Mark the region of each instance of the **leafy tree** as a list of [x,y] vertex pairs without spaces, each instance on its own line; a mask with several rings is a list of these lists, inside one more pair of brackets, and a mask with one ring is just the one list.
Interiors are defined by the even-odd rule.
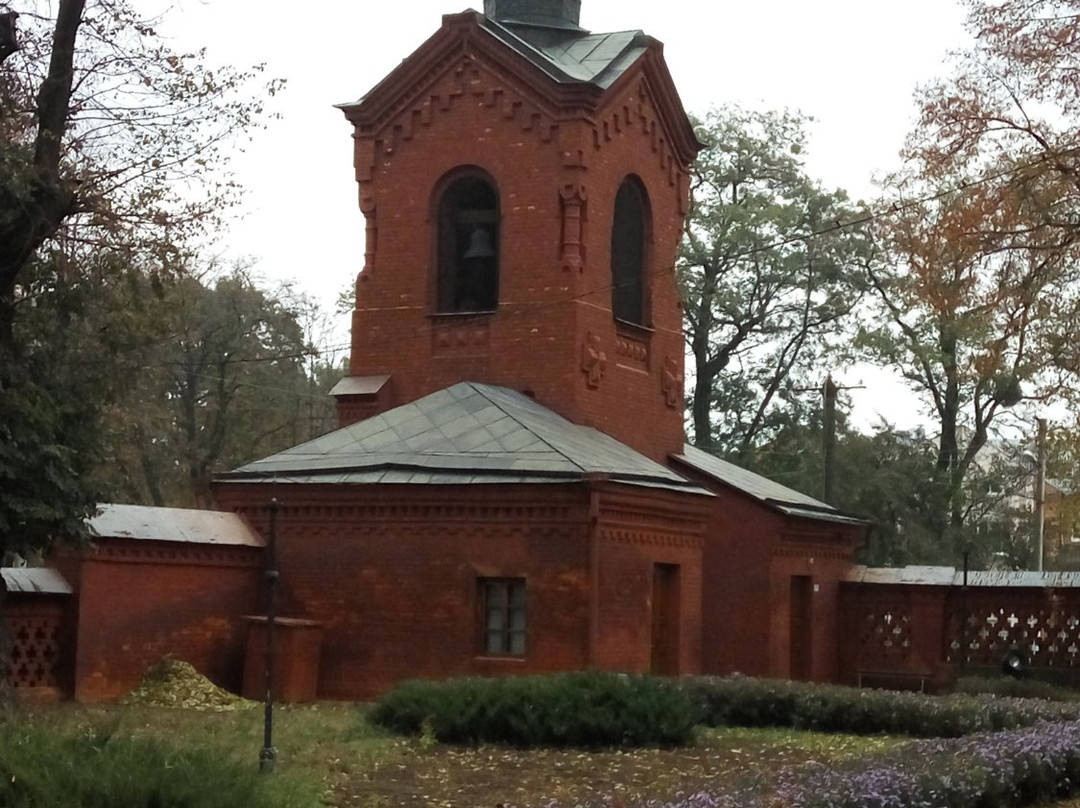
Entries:
[[32,263],[24,274],[20,295],[24,312],[17,332],[20,361],[0,363],[0,563],[5,554],[33,555],[35,550],[45,549],[59,535],[76,538],[82,534],[84,518],[92,513],[99,493],[89,478],[98,458],[100,405],[113,395],[113,379],[103,372],[101,357],[124,351],[136,339],[138,302],[133,300],[123,279],[128,274],[126,266],[105,253],[84,264],[76,278],[62,255],[56,252]]
[[333,410],[327,392],[335,380],[316,359],[300,321],[307,303],[284,290],[276,294],[258,286],[242,272],[235,271],[206,284],[190,276],[165,283],[159,297],[141,294],[152,301],[146,314],[152,337],[136,350],[113,358],[109,374],[125,381],[123,389],[104,417],[105,462],[98,469],[98,478],[114,498],[157,505],[207,504],[205,497],[211,475],[322,434],[330,428]]
[[1080,164],[1076,160],[1080,97],[1074,51],[1080,24],[1075,1],[966,0],[973,46],[956,55],[954,75],[921,91],[921,121],[907,142],[908,169],[891,184],[900,201],[880,223],[878,234],[888,266],[871,272],[883,326],[866,332],[873,356],[899,369],[924,401],[941,434],[933,470],[937,493],[935,532],[954,555],[971,537],[972,506],[988,464],[976,462],[990,440],[1004,410],[1025,401],[1046,402],[1075,398],[1080,356],[1073,337],[1080,322],[1080,276],[1077,272],[1077,218],[1080,213]]
[[[935,470],[937,443],[923,429],[899,430],[883,422],[869,433],[852,429],[841,415],[834,458],[834,505],[842,511],[863,516],[872,523],[868,542],[860,554],[860,562],[873,566],[901,566],[911,564],[959,565],[961,559],[956,547],[940,541],[937,518],[939,499]],[[1019,568],[1031,561],[1033,548],[1029,502],[1024,496],[1032,471],[1016,451],[1002,451],[978,465],[968,477],[962,549],[969,551],[972,567],[985,567],[994,563]],[[745,459],[748,466],[759,473],[810,496],[820,497],[822,478],[822,423],[819,409],[779,429],[772,441],[759,446]]]
[[[862,341],[873,358],[897,368],[925,404],[940,434],[934,473],[938,493],[936,533],[957,554],[968,508],[969,478],[1004,411],[1025,401],[1051,401],[1068,393],[1071,374],[1064,371],[1062,361],[1080,317],[1080,288],[1076,271],[1077,247],[1074,233],[1038,224],[1045,207],[1031,187],[974,183],[959,190],[938,190],[937,177],[915,181],[923,200],[906,203],[878,221],[878,237],[885,260],[868,271],[880,314],[863,330]],[[946,188],[961,186],[954,179]]]
[[206,66],[202,53],[174,54],[123,0],[59,0],[55,20],[42,11],[50,7],[39,0],[27,0],[19,15],[19,50],[5,60],[0,80],[0,295],[0,348],[11,348],[20,276],[43,245],[65,239],[69,244],[156,247],[177,243],[206,227],[230,201],[233,189],[227,180],[213,180],[222,159],[221,144],[253,123],[260,110],[264,93],[240,94],[254,74]]
[[[969,15],[967,26],[975,41],[972,47],[955,56],[955,74],[922,90],[921,119],[909,142],[908,154],[919,161],[929,176],[946,177],[990,171],[989,184],[1032,189],[1043,197],[1045,217],[1038,224],[1074,230],[1076,205],[1080,200],[1080,164],[1077,160],[1077,127],[1080,120],[1080,79],[1076,67],[1076,44],[1080,36],[1080,5],[1074,0],[964,0]],[[1055,188],[1057,193],[1047,196],[1047,188]]]
[[[174,54],[123,0],[57,0],[54,17],[46,0],[22,0],[15,15],[4,15],[0,68],[0,413],[4,417],[0,438],[0,556],[16,542],[36,546],[70,532],[92,508],[98,496],[84,470],[93,462],[88,448],[99,399],[80,387],[81,375],[18,323],[33,306],[91,279],[101,257],[131,273],[153,268],[160,274],[177,264],[176,246],[213,223],[228,206],[235,190],[228,180],[210,181],[223,158],[219,146],[254,122],[266,93],[244,89],[255,74],[208,67],[200,53]],[[52,283],[40,282],[51,273]]]
[[678,265],[685,303],[686,338],[695,362],[691,414],[695,443],[702,447],[740,457],[778,425],[778,412],[788,406],[780,394],[824,356],[839,349],[840,324],[861,294],[859,267],[868,255],[869,244],[859,229],[836,227],[858,217],[843,191],[827,192],[807,176],[802,162],[806,119],[793,113],[757,113],[731,108],[711,112],[696,129],[705,146],[693,167],[691,211]]
[[[1050,424],[1046,434],[1045,457],[1046,461],[1045,508],[1045,549],[1047,568],[1080,569],[1080,556],[1075,545],[1075,537],[1080,536],[1080,415],[1072,410],[1058,422]],[[1037,439],[1030,441],[1031,449],[1029,460],[1037,453]]]

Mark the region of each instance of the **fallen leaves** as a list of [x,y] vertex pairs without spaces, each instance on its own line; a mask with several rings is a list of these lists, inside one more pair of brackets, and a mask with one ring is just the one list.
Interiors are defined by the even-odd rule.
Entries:
[[196,671],[192,664],[170,657],[165,657],[149,669],[139,685],[120,701],[125,704],[134,705],[168,707],[198,710],[228,711],[256,707],[259,703],[244,699],[217,686]]
[[768,780],[780,767],[810,760],[837,760],[889,747],[896,739],[814,734],[773,730],[722,729],[703,732],[695,744],[684,748],[595,751],[557,750],[520,750],[490,746],[466,748],[437,745],[425,750],[414,743],[396,764],[369,771],[342,784],[335,804],[342,808],[381,806],[388,808],[497,808],[544,808],[554,803],[562,806],[631,804],[649,798],[669,798],[679,792],[735,787]]

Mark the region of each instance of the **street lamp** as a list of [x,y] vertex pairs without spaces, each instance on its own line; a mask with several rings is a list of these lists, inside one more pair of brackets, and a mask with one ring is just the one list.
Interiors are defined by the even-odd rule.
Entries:
[[276,751],[273,746],[274,669],[275,643],[276,592],[279,575],[276,555],[277,533],[277,517],[280,506],[276,497],[271,499],[267,507],[269,514],[269,535],[267,547],[267,558],[265,575],[267,583],[267,618],[265,640],[265,689],[264,712],[264,737],[263,746],[259,754],[259,769],[261,773],[273,773],[276,763]]

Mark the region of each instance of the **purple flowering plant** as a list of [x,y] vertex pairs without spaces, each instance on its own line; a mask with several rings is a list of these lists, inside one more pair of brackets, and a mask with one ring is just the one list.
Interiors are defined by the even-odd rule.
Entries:
[[962,738],[918,740],[883,753],[834,764],[813,762],[783,769],[768,783],[750,784],[742,790],[713,793],[707,790],[675,795],[671,800],[654,800],[627,806],[615,799],[594,805],[580,805],[573,808],[1011,808],[1062,799],[1080,789],[1080,721],[1039,724],[1015,730],[974,734]]

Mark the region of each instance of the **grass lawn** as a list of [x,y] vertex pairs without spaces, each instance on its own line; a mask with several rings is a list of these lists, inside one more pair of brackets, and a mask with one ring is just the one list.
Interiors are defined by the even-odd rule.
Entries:
[[[493,808],[497,805],[540,808],[555,800],[564,808],[612,797],[627,801],[648,797],[667,799],[681,791],[720,790],[751,780],[766,789],[769,779],[780,767],[809,760],[839,760],[886,749],[904,739],[815,734],[773,730],[730,729],[703,731],[694,745],[683,749],[587,752],[547,750],[521,751],[499,747],[462,748],[390,736],[366,723],[361,707],[334,702],[309,706],[280,708],[275,711],[275,741],[278,776],[320,781],[329,805],[344,808],[437,808]],[[31,721],[83,733],[154,736],[174,744],[197,744],[219,754],[246,761],[257,769],[263,730],[262,708],[216,713],[177,709],[128,706],[84,707],[69,704],[33,711]]]

